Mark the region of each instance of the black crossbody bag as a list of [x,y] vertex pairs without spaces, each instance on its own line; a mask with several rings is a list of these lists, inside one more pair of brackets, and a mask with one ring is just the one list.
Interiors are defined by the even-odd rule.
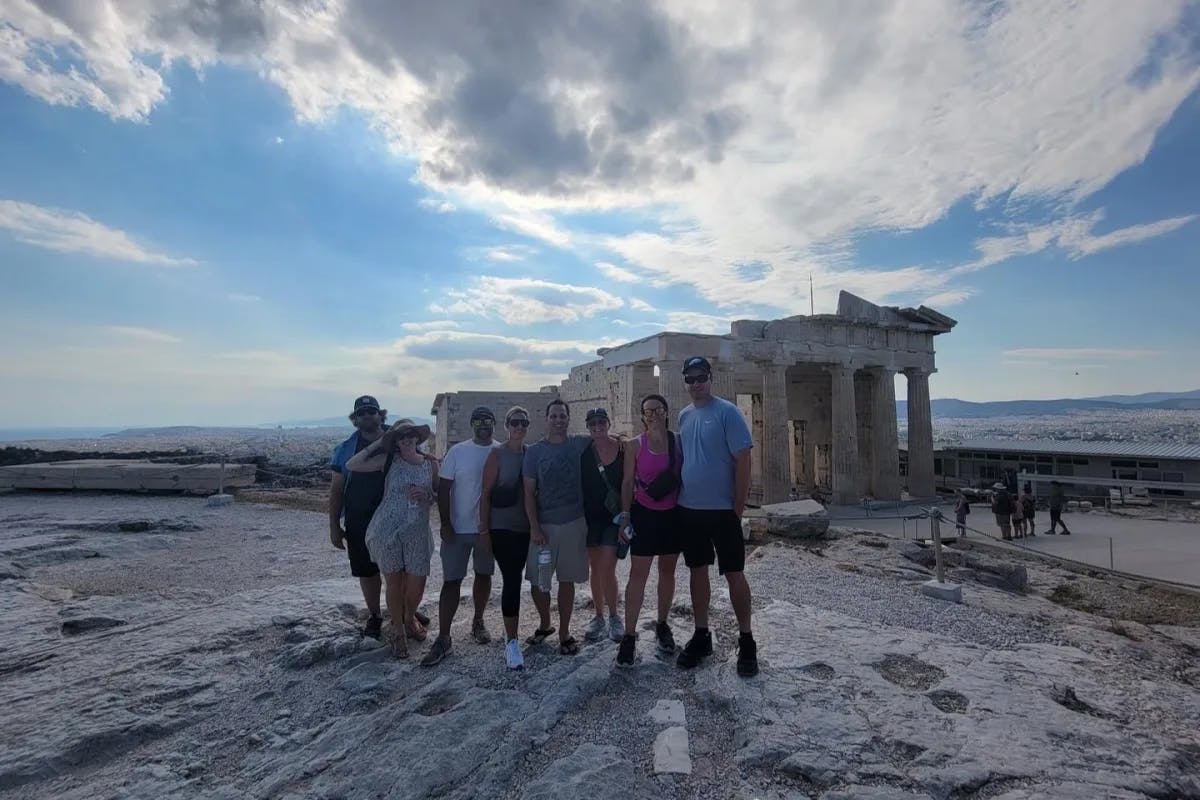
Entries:
[[[676,449],[675,434],[668,430],[668,464],[666,469],[657,476],[649,483],[644,486],[645,494],[655,500],[660,500],[679,487],[680,480],[675,467],[675,455]],[[648,448],[648,438],[646,442]]]

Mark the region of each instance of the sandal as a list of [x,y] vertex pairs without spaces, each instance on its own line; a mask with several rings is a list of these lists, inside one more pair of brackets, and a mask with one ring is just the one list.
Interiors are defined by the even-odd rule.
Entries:
[[561,655],[576,655],[579,651],[579,646],[574,637],[568,637],[567,639],[560,641],[559,649]]
[[427,630],[419,627],[417,628],[409,628],[406,633],[407,638],[420,642],[427,640]]
[[546,628],[540,628],[536,630],[534,634],[526,639],[526,643],[529,645],[539,645],[543,643],[547,637],[556,632],[556,630],[553,626]]

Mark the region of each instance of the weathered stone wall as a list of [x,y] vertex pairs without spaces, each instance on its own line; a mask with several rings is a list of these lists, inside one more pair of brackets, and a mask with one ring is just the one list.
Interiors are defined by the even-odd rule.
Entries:
[[618,370],[606,368],[602,359],[572,368],[567,378],[560,384],[558,392],[560,397],[569,404],[571,416],[569,433],[586,433],[585,416],[589,409],[601,407],[608,411],[611,420],[615,418],[615,410],[618,406],[617,394],[619,385]]
[[507,436],[503,428],[503,418],[508,409],[517,405],[522,406],[529,411],[531,422],[528,438],[531,442],[543,437],[545,432],[545,405],[556,396],[556,391],[532,392],[463,391],[447,393],[440,396],[440,403],[433,409],[437,419],[437,430],[433,452],[440,459],[452,445],[472,437],[469,418],[472,410],[478,406],[486,406],[494,412],[497,418],[496,438],[501,441]]

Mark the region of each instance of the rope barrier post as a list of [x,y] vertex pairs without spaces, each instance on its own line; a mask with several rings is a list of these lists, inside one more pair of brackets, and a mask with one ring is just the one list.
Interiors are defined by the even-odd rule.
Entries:
[[1113,539],[1110,535],[1109,539],[1110,561],[1110,569],[1114,569],[1114,560],[1113,543]]
[[941,511],[934,506],[926,510],[930,518],[930,528],[935,554],[935,579],[921,584],[921,590],[923,594],[938,599],[958,603],[962,603],[962,587],[958,584],[945,582],[944,564],[942,553],[939,521],[941,517]]
[[930,527],[931,537],[935,553],[935,572],[938,583],[945,583],[945,575],[940,532],[940,528],[938,520],[938,513],[935,509],[930,517]]

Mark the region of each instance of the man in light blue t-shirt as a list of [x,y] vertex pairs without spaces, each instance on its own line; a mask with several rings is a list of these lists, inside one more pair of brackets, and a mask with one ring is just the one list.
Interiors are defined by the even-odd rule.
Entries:
[[676,663],[682,668],[692,668],[712,653],[712,638],[707,624],[711,592],[708,568],[716,561],[720,574],[725,575],[739,628],[737,674],[750,678],[758,673],[756,645],[751,632],[751,591],[744,574],[745,549],[741,526],[750,480],[752,437],[747,421],[733,402],[712,395],[712,367],[706,358],[695,356],[684,361],[684,380],[693,402],[679,413],[679,435],[684,455],[679,506],[684,559],[690,570],[690,587],[696,631],[679,655]]

